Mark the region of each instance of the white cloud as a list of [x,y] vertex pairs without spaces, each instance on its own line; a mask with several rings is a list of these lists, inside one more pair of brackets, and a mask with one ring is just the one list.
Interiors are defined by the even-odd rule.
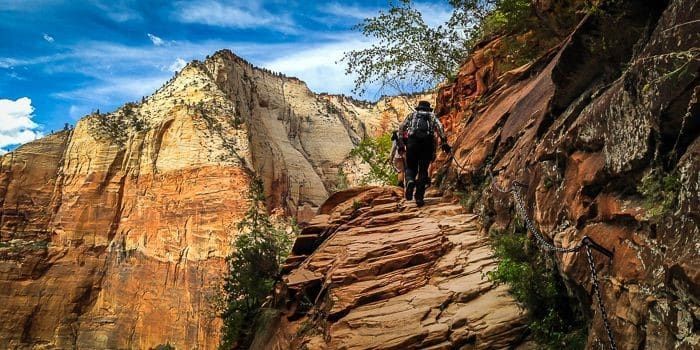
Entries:
[[127,0],[89,0],[90,3],[99,9],[109,18],[113,21],[120,23],[130,21],[142,20],[143,18],[141,14],[132,8],[132,2]]
[[349,18],[359,20],[375,16],[379,13],[380,9],[376,8],[361,7],[356,4],[348,4],[333,2],[334,3],[329,3],[319,8],[320,12],[334,16],[339,17]]
[[436,27],[443,24],[448,21],[453,11],[451,7],[447,5],[446,1],[442,4],[430,3],[416,2],[415,4],[416,8],[421,12],[422,17],[427,25],[432,27]]
[[25,78],[17,73],[17,72],[11,70],[8,74],[7,72],[7,76],[13,79],[22,81],[27,79]]
[[71,105],[69,108],[69,113],[68,113],[72,120],[76,121],[86,115],[92,112],[93,111],[95,107],[92,107],[84,105]]
[[131,101],[135,101],[141,97],[150,95],[168,79],[168,75],[152,75],[143,77],[123,77],[111,79],[107,78],[94,83],[89,86],[73,90],[55,93],[51,94],[52,97],[73,101],[79,101],[83,104],[90,104],[97,108],[100,106],[119,105]]
[[175,72],[179,71],[185,67],[187,63],[184,59],[178,57],[168,68],[168,71]]
[[56,40],[53,37],[45,33],[43,33],[43,39],[48,42],[51,43],[52,43]]
[[163,39],[162,39],[159,37],[150,33],[146,33],[148,37],[155,46],[162,46],[164,43]]
[[[333,2],[319,8],[320,12],[336,17],[353,19],[358,22],[364,19],[377,16],[379,12],[386,8],[364,7],[354,3],[350,4],[346,3]],[[414,7],[420,12],[425,23],[432,27],[444,24],[450,17],[452,13],[452,9],[448,4],[446,0],[442,3],[420,2],[414,2]]]
[[[370,46],[372,42],[358,35],[338,36],[335,40],[322,44],[312,46],[302,47],[295,51],[263,63],[262,66],[271,70],[281,72],[289,76],[294,76],[307,83],[311,90],[317,92],[341,93],[352,95],[351,91],[354,85],[354,76],[345,75],[345,62],[339,62],[347,51],[365,48]],[[367,89],[370,94],[364,97],[372,99],[379,96],[371,96],[378,91],[374,86]]]
[[201,0],[199,1],[176,2],[174,10],[174,15],[175,19],[183,23],[190,23],[203,24],[213,26],[244,29],[255,28],[265,28],[285,33],[292,33],[297,31],[294,22],[288,15],[280,14],[273,14],[267,11],[256,1],[224,3],[214,0]]
[[40,126],[32,120],[34,109],[31,103],[31,99],[27,97],[23,97],[16,100],[0,99],[0,147],[3,148],[10,146],[25,143],[34,140],[44,135],[39,131]]

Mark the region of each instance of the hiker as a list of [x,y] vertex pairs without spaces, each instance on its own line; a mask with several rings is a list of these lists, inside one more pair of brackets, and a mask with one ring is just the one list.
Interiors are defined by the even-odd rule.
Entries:
[[405,118],[399,127],[398,138],[399,142],[405,142],[401,136],[406,135],[407,139],[405,141],[406,150],[405,175],[405,196],[406,200],[412,200],[414,196],[414,189],[416,205],[420,207],[424,205],[424,199],[425,189],[429,181],[428,168],[435,155],[435,132],[437,131],[441,140],[441,149],[446,153],[451,153],[451,148],[447,143],[447,141],[443,126],[433,112],[429,101],[419,101],[415,111]]
[[398,177],[397,186],[404,187],[405,159],[405,140],[399,140],[399,136],[398,131],[394,131],[391,136],[392,146],[391,152],[389,157],[389,161],[396,172]]

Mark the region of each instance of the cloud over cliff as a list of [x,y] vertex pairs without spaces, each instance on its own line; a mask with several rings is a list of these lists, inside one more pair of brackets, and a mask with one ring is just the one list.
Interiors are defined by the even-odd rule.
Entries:
[[4,99],[0,99],[0,143],[1,153],[6,153],[5,147],[20,144],[31,141],[44,135],[40,131],[40,126],[32,120],[34,110],[31,99],[27,97],[23,97],[16,100]]

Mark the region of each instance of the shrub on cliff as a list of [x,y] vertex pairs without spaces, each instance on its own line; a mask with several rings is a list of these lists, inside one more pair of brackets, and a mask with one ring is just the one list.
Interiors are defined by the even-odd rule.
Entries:
[[494,253],[498,257],[499,263],[493,271],[487,273],[488,278],[496,283],[504,283],[509,285],[511,293],[529,312],[529,327],[535,340],[542,346],[551,349],[583,349],[586,341],[586,324],[578,301],[570,296],[555,266],[546,253],[541,252],[536,245],[525,233],[525,228],[516,221],[512,232],[492,232],[491,236]]
[[265,199],[261,180],[254,180],[250,186],[248,197],[250,202],[249,207],[243,219],[237,226],[238,235],[235,241],[233,253],[227,257],[228,271],[224,284],[224,309],[222,316],[224,322],[221,348],[225,349],[238,348],[246,348],[252,340],[253,328],[267,298],[270,294],[280,272],[280,268],[291,248],[293,233],[295,229],[293,223],[276,220],[268,214],[264,204]]
[[370,166],[370,170],[361,180],[362,184],[371,184],[394,185],[398,182],[398,176],[391,164],[389,157],[391,151],[392,143],[390,134],[386,134],[375,138],[368,137],[364,139],[351,151],[351,155],[359,158],[364,163]]
[[677,205],[681,183],[677,174],[673,173],[668,174],[657,168],[654,168],[642,178],[637,190],[643,197],[643,203],[647,214],[650,218],[657,219],[669,214]]

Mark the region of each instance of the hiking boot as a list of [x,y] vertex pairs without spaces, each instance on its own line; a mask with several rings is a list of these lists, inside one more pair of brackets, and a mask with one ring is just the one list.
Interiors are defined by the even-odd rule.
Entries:
[[409,201],[413,199],[413,196],[415,187],[415,183],[414,181],[410,181],[406,184],[405,191],[405,199]]
[[425,204],[424,200],[416,199],[416,205],[417,207],[421,207],[425,205]]

